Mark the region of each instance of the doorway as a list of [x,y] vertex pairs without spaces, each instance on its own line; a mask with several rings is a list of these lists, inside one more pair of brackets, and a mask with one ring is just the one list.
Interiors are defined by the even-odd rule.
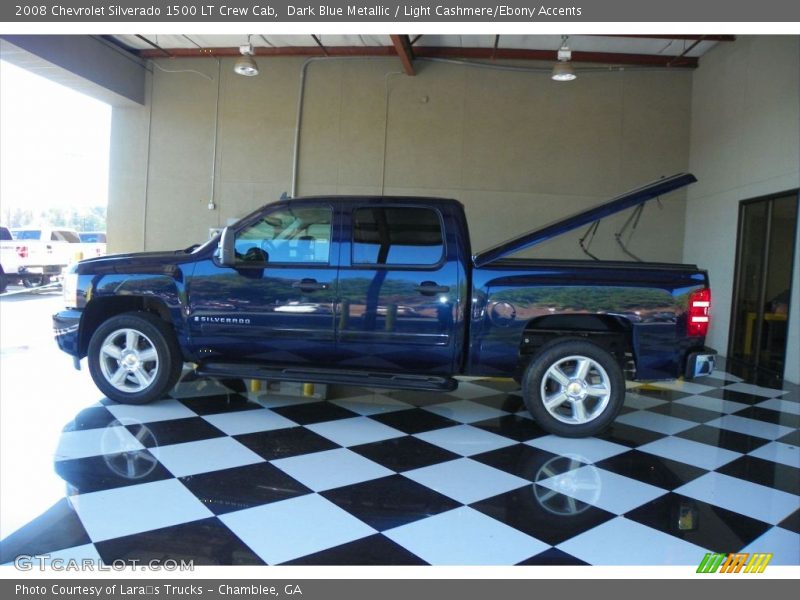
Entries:
[[785,363],[794,254],[798,209],[798,191],[740,202],[736,266],[728,356],[729,368],[733,373],[761,385],[779,387],[782,382]]

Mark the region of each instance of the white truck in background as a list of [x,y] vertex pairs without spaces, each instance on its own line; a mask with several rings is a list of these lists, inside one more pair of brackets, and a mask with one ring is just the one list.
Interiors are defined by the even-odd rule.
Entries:
[[21,259],[17,250],[17,245],[13,238],[9,229],[5,227],[0,227],[0,293],[5,292],[8,284],[17,279],[18,270],[21,264]]
[[94,258],[98,256],[102,256],[106,254],[107,243],[106,233],[99,231],[90,231],[88,232],[78,232],[81,243],[82,259]]
[[18,280],[27,287],[33,287],[49,283],[52,277],[59,276],[63,268],[81,258],[81,246],[77,231],[67,228],[29,226],[31,227],[12,228],[10,232],[13,240],[3,241],[2,256],[3,286]]

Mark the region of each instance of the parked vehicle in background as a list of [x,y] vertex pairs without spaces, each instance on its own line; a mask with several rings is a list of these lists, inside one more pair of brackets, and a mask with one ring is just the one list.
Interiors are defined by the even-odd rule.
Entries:
[[41,227],[31,226],[11,229],[11,233],[16,243],[16,251],[20,259],[17,275],[27,287],[43,285],[49,282],[52,277],[60,275],[64,267],[80,259],[80,239],[77,232],[73,229],[65,228]]
[[93,258],[99,256],[105,255],[107,246],[106,241],[106,232],[78,232],[81,244],[82,259]]
[[5,227],[0,227],[0,293],[5,292],[8,284],[13,282],[17,279],[16,275],[20,264],[20,258],[17,252],[17,247],[9,229]]
[[611,423],[623,406],[626,374],[639,381],[710,375],[716,352],[704,346],[711,300],[707,274],[693,265],[636,262],[514,259],[508,255],[695,182],[693,175],[681,174],[656,182],[473,255],[463,206],[455,200],[411,197],[321,197],[283,200],[254,211],[202,246],[171,252],[119,255],[80,261],[64,275],[65,310],[53,316],[57,343],[78,362],[86,355],[92,379],[111,400],[138,405],[160,398],[175,385],[184,362],[195,362],[199,375],[446,391],[457,387],[456,375],[513,377],[522,384],[524,402],[539,426],[551,433],[572,438],[593,435]]

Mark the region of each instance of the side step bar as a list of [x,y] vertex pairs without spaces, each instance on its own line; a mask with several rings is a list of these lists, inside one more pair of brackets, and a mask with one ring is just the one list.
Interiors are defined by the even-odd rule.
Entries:
[[270,367],[254,364],[207,362],[199,365],[195,371],[201,376],[250,379],[350,385],[360,386],[448,392],[455,390],[459,384],[454,378],[423,375],[383,372],[378,372],[274,366]]

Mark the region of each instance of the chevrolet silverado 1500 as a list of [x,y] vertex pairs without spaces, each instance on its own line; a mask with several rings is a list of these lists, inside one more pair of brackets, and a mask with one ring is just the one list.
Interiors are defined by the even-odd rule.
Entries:
[[85,356],[96,386],[112,400],[139,405],[160,398],[174,386],[186,361],[201,374],[220,377],[336,383],[424,390],[454,390],[458,375],[512,377],[521,382],[524,401],[535,420],[549,433],[576,438],[597,433],[615,418],[625,399],[625,374],[636,380],[658,380],[709,374],[714,366],[714,352],[703,345],[709,322],[710,293],[707,274],[693,265],[633,262],[511,259],[508,255],[695,182],[691,174],[679,174],[653,183],[474,255],[462,205],[454,200],[411,197],[321,197],[289,199],[270,204],[246,216],[203,245],[180,251],[118,255],[82,261],[70,269],[63,282],[67,309],[53,316],[58,345],[78,362]]

